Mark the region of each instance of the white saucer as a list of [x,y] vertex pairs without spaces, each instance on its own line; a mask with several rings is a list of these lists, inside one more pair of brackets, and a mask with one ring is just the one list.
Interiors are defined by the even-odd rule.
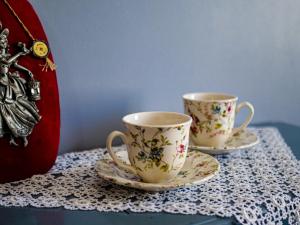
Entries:
[[256,134],[248,130],[244,130],[231,137],[225,144],[224,146],[219,148],[206,146],[199,146],[195,144],[190,139],[189,148],[194,150],[198,150],[202,152],[215,155],[218,154],[224,154],[233,152],[237,150],[253,147],[255,145],[259,143],[259,139]]
[[[96,167],[98,175],[104,179],[117,184],[133,188],[140,189],[148,191],[161,191],[194,185],[196,184],[200,184],[212,178],[218,173],[220,169],[220,165],[218,161],[210,155],[193,150],[188,152],[187,158],[185,163],[182,169],[179,173],[177,177],[172,180],[165,183],[146,183],[142,181],[139,177],[132,174],[124,171],[118,168],[109,156],[105,158],[98,161]],[[117,156],[121,159],[128,163],[129,162],[126,150],[117,152]]]

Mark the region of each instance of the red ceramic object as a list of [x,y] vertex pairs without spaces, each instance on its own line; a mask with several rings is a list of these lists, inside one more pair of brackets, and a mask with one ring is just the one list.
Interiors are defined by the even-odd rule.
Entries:
[[[36,126],[28,139],[29,143],[27,147],[14,147],[9,144],[9,139],[5,138],[0,138],[0,183],[17,180],[29,177],[35,174],[39,174],[47,172],[53,165],[57,156],[59,143],[60,131],[60,118],[59,95],[56,75],[55,71],[48,70],[47,72],[43,72],[40,64],[44,64],[44,59],[38,59],[30,55],[19,59],[19,64],[23,65],[32,71],[36,80],[40,81],[41,89],[41,100],[36,102],[42,119]],[[0,1],[0,20],[4,28],[8,28],[10,32],[8,38],[10,49],[10,53],[14,51],[16,45],[19,41],[24,42],[28,46],[32,46],[32,41],[28,35],[14,16],[4,3],[3,1]],[[7,0],[36,39],[48,41],[40,21],[30,3],[26,0]],[[48,58],[52,59],[51,52]]]

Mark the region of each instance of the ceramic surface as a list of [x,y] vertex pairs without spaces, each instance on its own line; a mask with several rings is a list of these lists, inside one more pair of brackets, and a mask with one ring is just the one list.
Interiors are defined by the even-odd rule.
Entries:
[[[214,93],[191,93],[183,96],[184,102],[185,113],[191,116],[193,120],[190,130],[191,132],[191,138],[196,145],[218,147],[223,146],[226,141],[235,133],[241,130],[246,128],[252,119],[254,113],[254,109],[252,105],[248,102],[243,102],[237,105],[238,98],[234,96],[226,94]],[[250,113],[246,120],[242,126],[238,128],[234,128],[234,123],[236,114],[244,107],[249,108]]]
[[[112,132],[107,139],[107,148],[109,153],[119,168],[122,168],[138,175],[146,182],[159,183],[170,179],[176,176],[184,164],[188,148],[189,140],[189,131],[192,120],[190,117],[184,114],[168,112],[146,112],[142,113],[137,113],[126,116],[122,119],[127,129],[125,133],[117,131]],[[126,145],[130,163],[131,164],[127,166],[115,157],[111,145],[112,141],[116,136],[120,136]]]
[[224,154],[233,152],[237,150],[248,148],[252,147],[259,143],[259,139],[255,133],[248,130],[244,130],[239,132],[233,136],[226,142],[224,146],[218,148],[214,147],[201,146],[197,145],[191,140],[190,141],[189,148],[194,150],[198,150],[209,154]]
[[[181,187],[185,187],[193,185],[200,184],[212,178],[218,173],[220,169],[220,165],[218,161],[210,155],[197,151],[192,150],[188,152],[184,166],[175,178],[167,182],[163,183],[146,183],[142,181],[140,177],[131,173],[118,168],[109,156],[98,161],[96,168],[98,175],[104,179],[114,183],[128,187],[149,191],[162,191]],[[123,161],[129,163],[126,151],[120,151],[115,155]]]

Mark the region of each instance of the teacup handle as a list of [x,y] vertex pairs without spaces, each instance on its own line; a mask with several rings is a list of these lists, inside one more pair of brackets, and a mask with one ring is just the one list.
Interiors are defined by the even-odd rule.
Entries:
[[243,102],[239,103],[236,109],[236,112],[234,113],[238,114],[243,107],[247,107],[249,110],[250,111],[249,114],[246,119],[244,123],[239,127],[233,129],[232,135],[233,135],[243,130],[248,126],[252,119],[254,115],[254,108],[252,104],[248,102]]
[[127,144],[127,139],[125,134],[119,131],[112,131],[107,138],[106,145],[108,152],[111,157],[116,164],[120,169],[128,171],[134,174],[137,174],[136,170],[130,165],[129,165],[123,161],[119,160],[115,153],[114,152],[112,148],[112,144],[113,140],[117,137],[120,137],[124,143],[125,144]]

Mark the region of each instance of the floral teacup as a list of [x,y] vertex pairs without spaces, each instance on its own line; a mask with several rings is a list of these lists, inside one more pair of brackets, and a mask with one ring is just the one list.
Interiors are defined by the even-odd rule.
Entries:
[[[107,148],[110,155],[119,168],[138,175],[146,182],[153,183],[159,183],[167,181],[175,177],[179,172],[183,166],[186,158],[188,147],[190,126],[192,122],[192,118],[188,115],[172,112],[142,112],[140,113],[131,114],[123,117],[123,121],[127,129],[126,133],[115,131],[111,132],[107,139]],[[119,159],[117,157],[113,151],[112,146],[112,140],[119,135],[127,147],[127,151],[129,159],[131,165],[127,164]]]
[[[248,102],[243,102],[236,106],[238,98],[234,96],[226,94],[214,93],[190,93],[183,96],[184,103],[185,113],[189,115],[193,118],[193,122],[190,129],[191,133],[191,138],[194,143],[200,146],[222,147],[229,138],[233,135],[244,129],[248,126],[252,119],[254,114],[254,107]],[[234,128],[235,115],[244,107],[249,108],[250,112],[244,123],[238,128]]]

